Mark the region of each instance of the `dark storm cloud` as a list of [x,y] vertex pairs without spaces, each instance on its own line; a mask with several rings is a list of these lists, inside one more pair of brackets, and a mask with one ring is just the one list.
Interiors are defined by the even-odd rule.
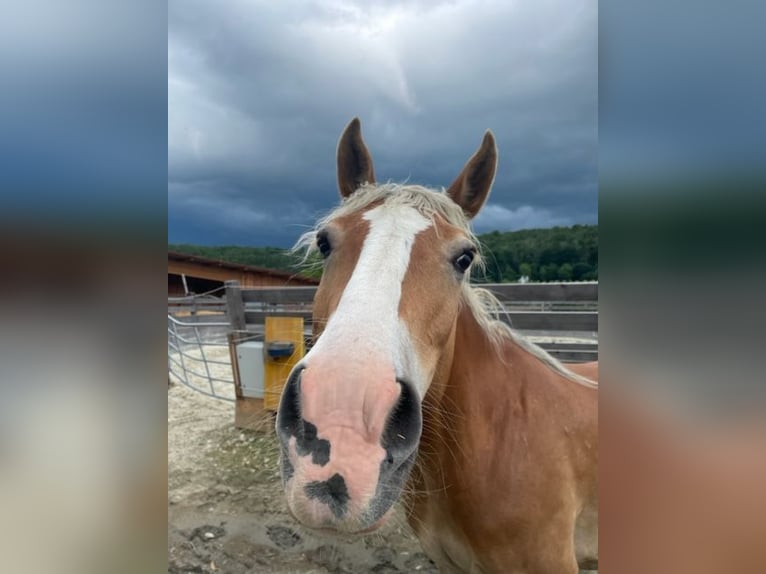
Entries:
[[337,203],[334,167],[336,139],[347,122],[358,114],[381,180],[404,180],[438,186],[448,186],[489,127],[495,133],[500,151],[500,166],[490,203],[475,224],[479,231],[595,221],[597,196],[597,3],[562,0],[554,2],[524,3],[509,2],[483,3],[479,9],[467,2],[373,3],[336,2],[332,3],[173,2],[169,4],[168,73],[168,174],[169,240],[208,243],[290,244],[314,217]]

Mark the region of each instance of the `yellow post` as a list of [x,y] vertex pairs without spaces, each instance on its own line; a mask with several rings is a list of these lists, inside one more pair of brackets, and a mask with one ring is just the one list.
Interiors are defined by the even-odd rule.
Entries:
[[[277,410],[283,387],[291,370],[304,355],[304,322],[302,317],[265,317],[264,371],[264,410]],[[293,352],[288,356],[272,356],[269,351],[269,343],[288,343],[293,343]]]

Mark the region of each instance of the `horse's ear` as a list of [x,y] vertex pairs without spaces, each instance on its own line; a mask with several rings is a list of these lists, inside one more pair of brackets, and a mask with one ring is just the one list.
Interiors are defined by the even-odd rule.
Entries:
[[495,176],[497,165],[497,150],[495,140],[491,131],[487,129],[480,147],[469,160],[459,175],[447,190],[447,194],[461,207],[468,218],[473,218],[479,211],[488,197]]
[[340,138],[337,149],[337,163],[339,191],[342,197],[347,198],[365,183],[375,183],[375,178],[372,158],[362,138],[359,118],[354,118],[345,129]]

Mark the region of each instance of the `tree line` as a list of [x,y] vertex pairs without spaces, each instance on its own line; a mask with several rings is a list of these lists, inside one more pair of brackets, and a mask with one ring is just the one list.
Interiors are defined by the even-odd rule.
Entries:
[[[559,227],[503,232],[495,231],[478,236],[485,263],[485,270],[475,269],[472,279],[476,282],[516,282],[525,277],[530,281],[582,281],[598,279],[598,225],[574,225],[569,227]],[[187,244],[168,244],[168,250],[241,264],[294,272],[299,271],[305,275],[317,277],[321,274],[321,266],[314,258],[302,263],[302,255],[292,253],[288,250],[274,247],[206,246]]]
[[585,281],[598,279],[598,225],[574,225],[570,227],[559,227],[503,232],[496,231],[479,236],[485,263],[485,273],[478,272],[473,279],[479,282],[512,282],[519,281],[521,277],[527,277],[529,281]]

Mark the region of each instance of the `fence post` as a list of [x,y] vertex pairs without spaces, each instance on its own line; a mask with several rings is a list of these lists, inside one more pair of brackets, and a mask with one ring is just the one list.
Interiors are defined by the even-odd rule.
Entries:
[[230,326],[228,336],[229,350],[235,389],[235,425],[241,428],[242,424],[236,424],[240,417],[241,406],[246,400],[242,393],[239,365],[237,353],[237,346],[241,339],[243,333],[246,329],[246,323],[244,311],[244,305],[240,285],[237,280],[226,280],[225,287],[226,308]]
[[227,313],[232,331],[246,331],[245,313],[241,290],[239,281],[235,280],[227,280],[225,283],[225,292]]

